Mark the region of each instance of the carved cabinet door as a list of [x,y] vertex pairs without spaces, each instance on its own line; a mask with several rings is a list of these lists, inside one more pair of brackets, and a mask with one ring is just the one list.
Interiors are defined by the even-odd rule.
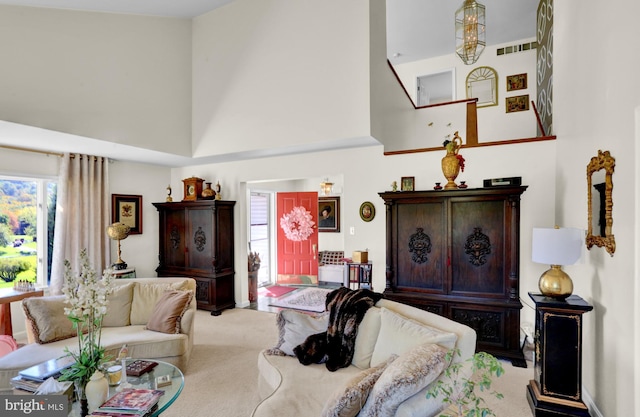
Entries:
[[395,283],[398,289],[436,293],[447,293],[447,253],[446,248],[447,244],[445,216],[446,206],[444,200],[435,200],[426,203],[410,204],[401,204],[397,206],[398,224],[396,239],[398,243],[397,248],[397,279]]
[[187,224],[189,241],[187,247],[187,253],[188,261],[186,267],[209,272],[214,272],[214,259],[215,249],[213,245],[214,242],[213,237],[215,233],[214,226],[214,220],[211,207],[200,207],[196,208],[188,208],[187,211],[188,220]]
[[451,294],[468,295],[472,293],[478,293],[484,296],[493,296],[502,297],[506,295],[505,263],[504,245],[505,241],[505,204],[503,200],[473,201],[452,199],[450,207],[451,211],[452,226],[451,235]]

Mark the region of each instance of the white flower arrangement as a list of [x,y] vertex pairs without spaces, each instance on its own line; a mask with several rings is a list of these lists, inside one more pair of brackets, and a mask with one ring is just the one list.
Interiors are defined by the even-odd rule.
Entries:
[[65,270],[62,291],[65,296],[65,302],[71,306],[65,308],[65,314],[72,321],[78,336],[78,352],[69,351],[76,361],[74,365],[64,371],[62,376],[62,380],[77,381],[84,386],[93,373],[98,370],[104,355],[104,348],[100,347],[101,339],[102,320],[107,311],[108,296],[113,290],[113,275],[106,270],[100,278],[91,266],[85,248],[80,253],[80,274],[73,273],[69,260],[64,261]]
[[315,223],[312,219],[311,213],[301,206],[298,206],[293,208],[291,212],[287,214],[284,214],[280,220],[280,225],[288,239],[294,241],[306,241],[313,233],[313,226]]

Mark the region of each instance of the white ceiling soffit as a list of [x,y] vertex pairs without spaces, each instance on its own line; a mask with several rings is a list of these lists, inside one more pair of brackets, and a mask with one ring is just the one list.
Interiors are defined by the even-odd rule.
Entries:
[[286,147],[254,150],[250,151],[200,157],[196,158],[167,153],[74,135],[0,120],[0,148],[4,145],[10,148],[21,148],[21,144],[28,144],[28,149],[54,153],[75,153],[97,155],[111,158],[115,160],[142,163],[172,167],[179,167],[236,161],[297,154],[363,147],[379,145],[378,141],[371,137],[362,137],[341,139],[313,144],[295,145]]

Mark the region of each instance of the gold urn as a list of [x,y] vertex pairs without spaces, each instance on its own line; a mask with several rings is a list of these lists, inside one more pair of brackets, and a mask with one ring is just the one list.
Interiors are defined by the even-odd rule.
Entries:
[[457,189],[458,187],[455,181],[460,171],[460,161],[458,157],[458,152],[462,144],[462,139],[458,136],[458,132],[454,132],[454,137],[452,141],[446,141],[444,145],[447,151],[446,156],[442,158],[441,165],[443,174],[448,181],[444,188],[445,190],[452,189]]

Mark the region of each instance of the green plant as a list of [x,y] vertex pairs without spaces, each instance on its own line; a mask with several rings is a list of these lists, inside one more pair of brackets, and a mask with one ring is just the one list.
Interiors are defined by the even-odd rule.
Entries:
[[101,345],[102,320],[107,311],[108,295],[113,291],[113,276],[108,273],[100,277],[89,264],[89,260],[85,248],[80,252],[80,263],[81,268],[78,274],[74,273],[68,260],[64,261],[65,271],[62,291],[65,296],[65,302],[71,305],[65,308],[65,313],[72,322],[77,332],[78,342],[78,351],[65,350],[76,360],[73,365],[62,372],[61,380],[78,382],[83,388],[94,373],[98,369],[104,357],[105,350]]
[[[426,395],[428,399],[442,396],[442,401],[448,406],[439,417],[450,417],[455,415],[461,417],[480,417],[495,416],[494,412],[486,407],[485,400],[478,395],[477,388],[482,392],[490,390],[493,377],[499,377],[504,373],[504,369],[498,360],[491,354],[484,352],[477,352],[470,358],[462,362],[452,363],[443,373],[444,377],[437,381],[428,391]],[[455,355],[460,355],[459,349],[452,349],[447,354],[446,359],[451,362]],[[492,390],[489,394],[501,400],[504,395]],[[466,368],[470,366],[470,375],[465,377]],[[449,414],[453,412],[457,414]]]

